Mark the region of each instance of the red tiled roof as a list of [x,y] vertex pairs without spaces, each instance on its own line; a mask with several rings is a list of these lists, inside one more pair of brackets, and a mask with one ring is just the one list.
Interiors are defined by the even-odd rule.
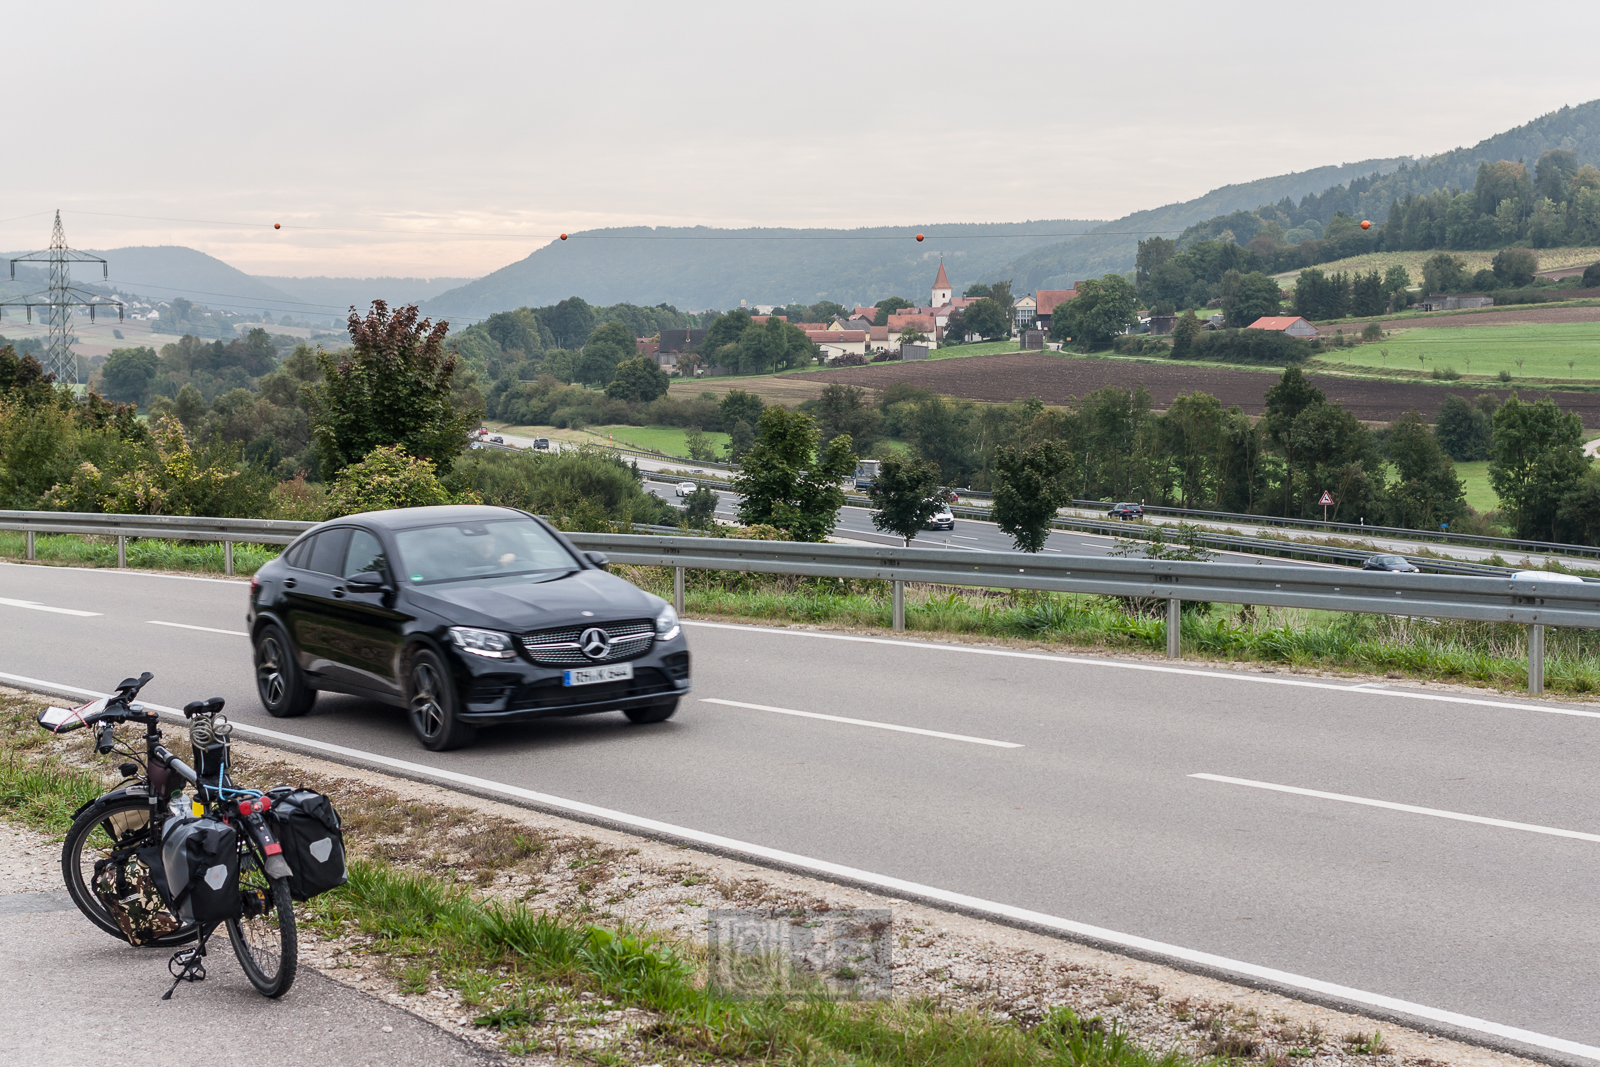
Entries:
[[935,289],[951,289],[952,287],[948,279],[945,269],[942,259],[933,287]]
[[796,322],[791,324],[803,331],[812,331],[825,330],[828,324],[822,323],[814,323]]
[[750,320],[754,323],[763,325],[771,318],[776,318],[780,321],[787,322],[786,316],[780,315],[763,316],[761,315],[753,315]]
[[857,307],[852,310],[852,317],[864,317],[870,319],[875,319],[878,311],[877,307]]
[[870,339],[876,341],[887,341],[889,337],[889,326],[879,326],[873,325],[868,331]]
[[808,339],[816,343],[832,342],[837,343],[863,343],[867,338],[866,332],[858,330],[814,330],[807,332]]
[[1305,322],[1304,318],[1297,316],[1289,316],[1285,317],[1261,317],[1246,328],[1276,331],[1283,331],[1296,323]]
[[1036,295],[1038,315],[1051,315],[1056,306],[1076,297],[1078,291],[1074,288],[1066,290],[1039,290]]

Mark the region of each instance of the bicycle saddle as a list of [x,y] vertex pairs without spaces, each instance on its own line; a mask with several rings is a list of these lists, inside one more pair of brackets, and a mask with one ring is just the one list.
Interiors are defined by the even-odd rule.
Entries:
[[194,701],[185,705],[183,709],[186,718],[193,718],[198,715],[211,716],[222,710],[225,702],[223,697],[213,697],[202,701]]

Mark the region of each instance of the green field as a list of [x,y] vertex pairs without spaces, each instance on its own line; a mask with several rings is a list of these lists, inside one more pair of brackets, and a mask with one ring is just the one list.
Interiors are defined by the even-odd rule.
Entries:
[[1488,477],[1488,460],[1468,462],[1456,462],[1455,469],[1465,486],[1465,501],[1481,515],[1499,508],[1499,500],[1490,485]]
[[[673,456],[688,457],[687,431],[680,428],[660,426],[643,427],[623,425],[593,427],[581,432],[565,432],[549,429],[545,436],[559,436],[559,439],[581,442],[586,439],[599,443],[610,443],[647,451],[654,451]],[[721,454],[730,438],[727,433],[706,431],[705,436]]]
[[1383,340],[1351,348],[1326,351],[1317,358],[1321,364],[1392,370],[1430,377],[1433,370],[1454,367],[1464,378],[1488,384],[1500,384],[1496,377],[1502,368],[1512,374],[1513,384],[1520,379],[1551,380],[1600,380],[1600,322],[1509,326],[1433,327],[1398,331]]
[[940,359],[989,355],[1020,351],[1019,342],[1010,340],[996,342],[965,344],[949,348],[938,348],[931,354],[930,359]]

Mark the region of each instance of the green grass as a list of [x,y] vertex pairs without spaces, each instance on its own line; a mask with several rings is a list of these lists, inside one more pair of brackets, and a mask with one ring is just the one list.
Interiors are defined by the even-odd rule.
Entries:
[[[130,539],[125,553],[129,568],[225,573],[224,546],[220,543],[154,539]],[[115,567],[117,560],[117,538],[60,534],[37,534],[35,548],[37,560],[97,567]],[[235,574],[250,575],[281,552],[281,547],[234,543]],[[23,560],[26,554],[26,535],[19,531],[0,531],[0,558]]]
[[[1317,361],[1326,365],[1405,372],[1414,375],[1431,375],[1435,369],[1453,367],[1473,384],[1498,387],[1503,385],[1496,376],[1502,369],[1511,374],[1513,386],[1520,380],[1600,380],[1600,322],[1516,326],[1434,327],[1400,330],[1380,341],[1321,353]],[[1358,324],[1346,332],[1359,333]]]
[[[667,455],[688,457],[687,431],[680,428],[661,426],[642,427],[623,425],[593,427],[589,428],[599,441],[624,445],[642,450],[659,452]],[[705,435],[720,455],[724,451],[729,439],[728,433],[705,431]]]
[[948,348],[938,348],[930,355],[930,359],[940,359],[988,355],[1021,351],[1019,342],[1011,340],[966,344]]
[[1490,485],[1488,477],[1488,460],[1483,461],[1461,462],[1455,463],[1455,468],[1465,487],[1465,501],[1482,515],[1500,508],[1500,502]]

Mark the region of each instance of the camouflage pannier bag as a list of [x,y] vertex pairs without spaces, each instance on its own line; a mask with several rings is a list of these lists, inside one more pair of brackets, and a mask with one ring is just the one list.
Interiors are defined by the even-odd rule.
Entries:
[[168,905],[159,847],[153,845],[134,850],[120,863],[111,857],[96,862],[92,883],[93,892],[133,946],[143,945],[182,928],[183,923],[174,916]]

